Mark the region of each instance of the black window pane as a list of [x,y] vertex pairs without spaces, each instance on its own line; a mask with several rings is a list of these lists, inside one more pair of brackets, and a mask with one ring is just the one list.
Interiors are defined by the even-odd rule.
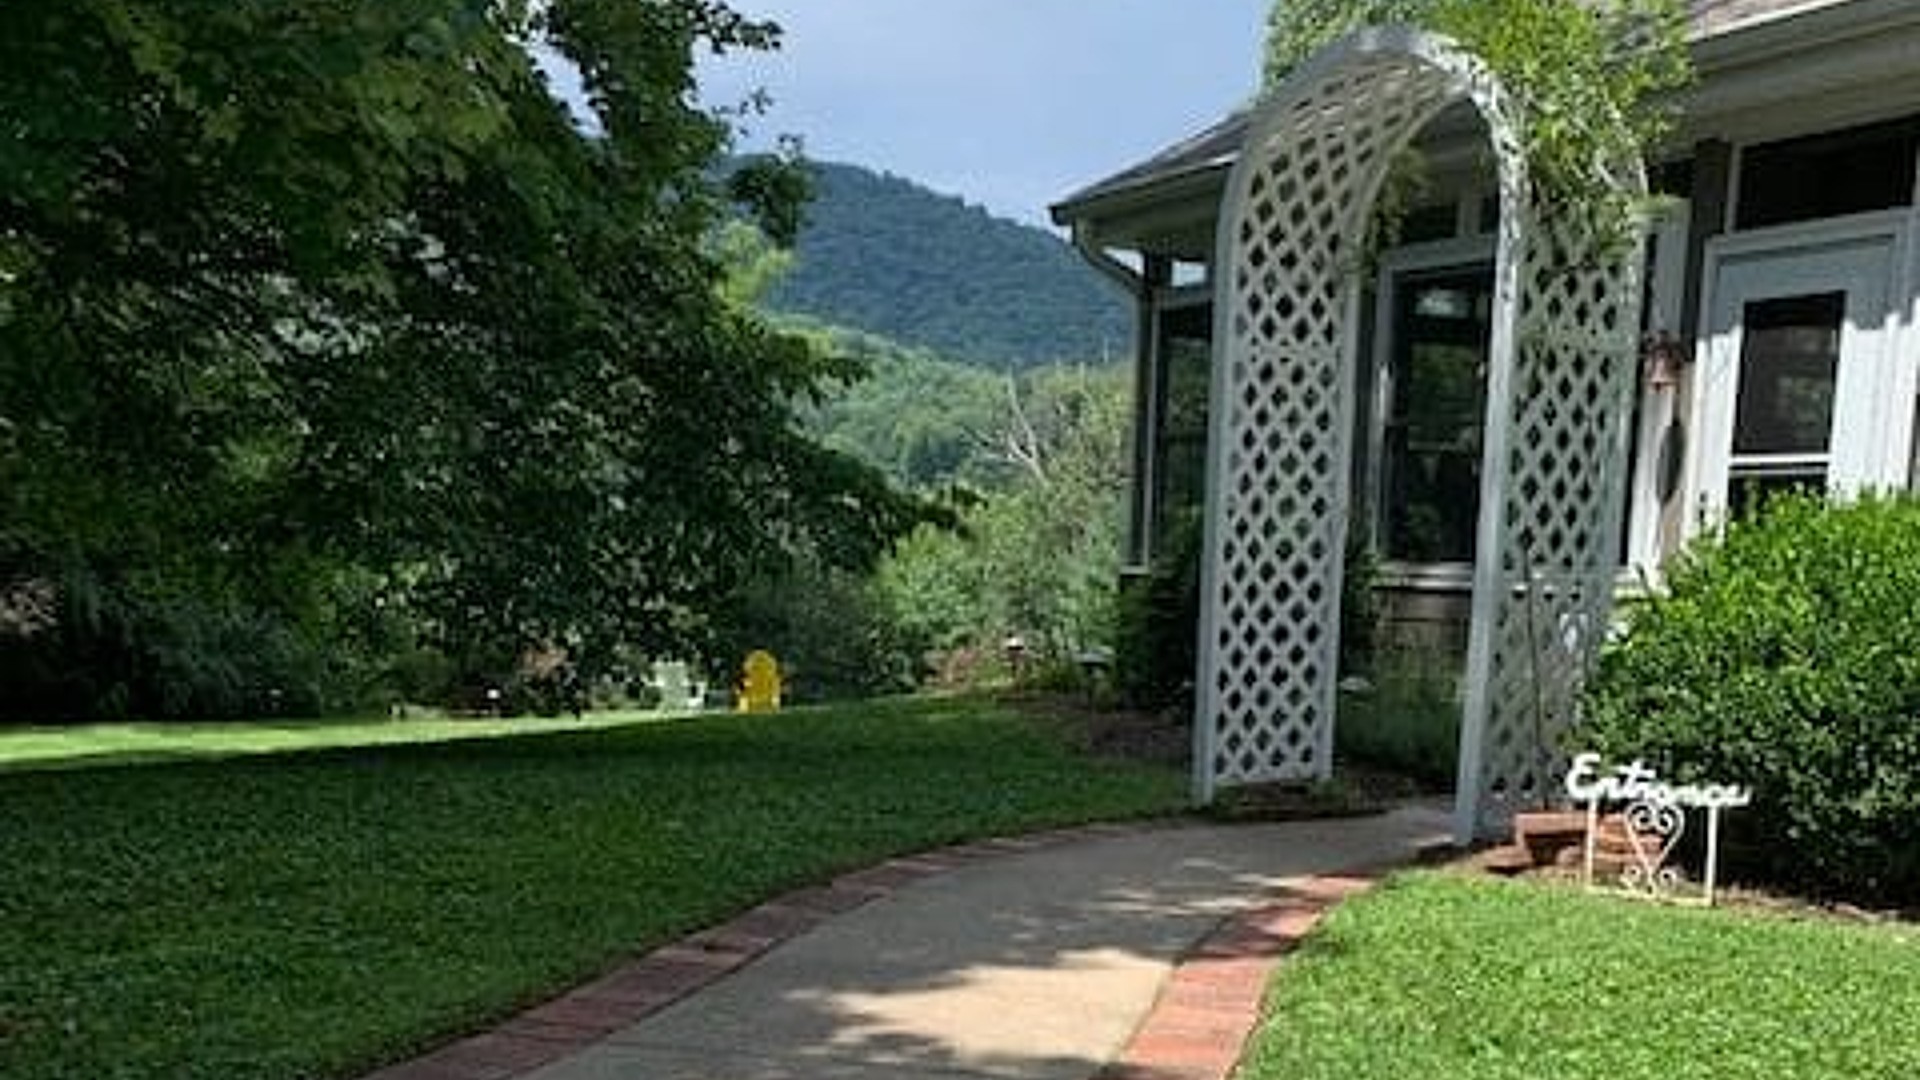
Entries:
[[1453,238],[1456,234],[1458,217],[1456,205],[1451,203],[1425,205],[1409,211],[1400,223],[1398,240],[1403,243],[1415,243]]
[[1155,532],[1164,538],[1197,513],[1204,501],[1210,372],[1212,305],[1200,305],[1164,311],[1161,323],[1161,354],[1165,362],[1162,406],[1156,451]]
[[1491,303],[1491,274],[1476,270],[1407,280],[1396,293],[1393,406],[1386,425],[1386,553],[1392,557],[1422,562],[1472,561],[1478,512],[1481,443],[1485,411],[1484,390]]
[[1840,337],[1845,311],[1845,293],[1830,293],[1752,302],[1745,306],[1733,450],[1735,454],[1820,454],[1829,448]]
[[1920,123],[1910,119],[1822,135],[1753,146],[1742,151],[1737,226],[1742,229],[1907,206],[1912,201],[1915,179],[1915,153],[1920,144]]
[[1690,158],[1677,161],[1663,162],[1653,167],[1648,175],[1649,188],[1654,194],[1669,195],[1683,198],[1690,197],[1694,186],[1694,163]]

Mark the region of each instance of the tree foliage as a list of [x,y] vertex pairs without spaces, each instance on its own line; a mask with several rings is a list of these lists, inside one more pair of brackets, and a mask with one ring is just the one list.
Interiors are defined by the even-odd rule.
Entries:
[[908,689],[931,672],[926,661],[995,655],[1008,635],[1027,639],[1037,659],[1064,660],[1079,650],[1108,644],[1118,566],[1130,415],[1129,373],[1121,367],[1051,365],[1000,374],[854,330],[807,322],[795,329],[865,373],[864,378],[825,396],[808,421],[823,443],[873,464],[900,485],[934,500],[947,516],[913,531],[868,575],[844,574],[802,558],[779,566],[744,590],[728,613],[727,639],[736,658],[750,648],[769,648],[780,658],[799,696],[812,698]]
[[880,468],[899,485],[932,495],[960,488],[983,492],[1005,489],[1014,479],[1013,466],[994,450],[1008,417],[1010,378],[1016,392],[1022,380],[1045,379],[1047,367],[1015,375],[997,372],[859,331],[804,321],[785,324],[814,339],[818,346],[861,366],[864,378],[825,397],[811,414],[810,424],[826,445],[846,451]]
[[1271,87],[1322,46],[1365,25],[1414,24],[1456,39],[1496,73],[1522,106],[1523,148],[1542,194],[1549,202],[1599,206],[1599,220],[1616,224],[1624,238],[1641,208],[1618,190],[1617,172],[1623,163],[1637,161],[1668,131],[1673,92],[1692,79],[1685,39],[1687,5],[1681,0],[1276,0],[1269,17],[1265,78]]
[[1064,661],[1082,649],[1111,646],[1114,596],[1120,565],[1121,516],[1126,488],[1130,412],[1127,373],[1123,368],[1052,367],[1003,382],[996,423],[977,444],[980,456],[1006,477],[962,514],[960,532],[921,529],[881,566],[881,580],[912,636],[942,650],[998,645],[1007,636],[1020,636],[1037,657]]
[[[923,513],[869,469],[804,437],[795,408],[849,369],[728,300],[711,239],[737,196],[776,234],[794,226],[793,185],[765,166],[728,185],[713,168],[727,147],[725,124],[691,104],[693,50],[770,47],[778,30],[709,0],[429,0],[385,7],[310,0],[17,0],[0,11],[0,597],[52,594],[48,617],[0,636],[7,664],[42,677],[40,700],[8,704],[57,711],[239,711],[298,673],[278,662],[232,675],[247,701],[165,699],[167,651],[188,648],[210,667],[271,633],[331,666],[360,648],[372,663],[401,636],[420,634],[472,671],[511,665],[529,649],[563,649],[589,669],[621,643],[647,649],[686,649],[702,637],[702,609],[765,561],[807,544],[838,565],[867,563]],[[596,132],[587,135],[551,93],[528,51],[537,45],[579,68]],[[210,642],[166,626],[229,627]]]
[[1131,417],[1129,372],[1121,366],[1047,365],[1019,372],[995,373],[857,331],[809,323],[801,331],[868,373],[865,378],[825,397],[808,422],[824,443],[870,462],[900,485],[937,501],[951,518],[915,529],[867,576],[839,574],[801,559],[745,591],[729,625],[734,656],[754,647],[771,648],[792,671],[802,695],[833,696],[909,688],[931,673],[929,659],[963,675],[967,657],[997,656],[1004,638],[1023,637],[1037,660],[1064,661],[1080,650],[1111,645]]

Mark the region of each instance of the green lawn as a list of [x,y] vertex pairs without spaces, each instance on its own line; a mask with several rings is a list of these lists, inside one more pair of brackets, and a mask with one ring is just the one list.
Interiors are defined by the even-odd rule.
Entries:
[[1269,994],[1268,1014],[1249,1051],[1240,1080],[1440,1080],[1776,1080],[1793,1076],[1833,1080],[1895,1080],[1920,1074],[1920,931],[1654,906],[1556,888],[1427,874],[1410,876],[1336,910],[1298,955],[1282,965]]
[[216,757],[341,747],[406,744],[610,728],[665,719],[667,714],[655,712],[612,712],[573,717],[363,719],[359,720],[293,720],[251,723],[121,723],[0,729],[0,771],[126,763],[148,763],[170,759]]
[[983,701],[927,699],[538,736],[0,775],[0,1075],[12,1080],[137,1077],[244,1079],[343,1076],[499,1015],[670,937],[710,924],[771,894],[895,853],[991,833],[1173,810],[1182,804],[1183,778],[1173,772],[1085,761],[1035,725]]

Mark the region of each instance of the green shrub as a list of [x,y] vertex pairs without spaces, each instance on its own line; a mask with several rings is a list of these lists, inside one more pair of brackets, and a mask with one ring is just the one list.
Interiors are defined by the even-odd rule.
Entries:
[[1880,902],[1920,900],[1920,649],[1920,501],[1872,498],[1841,508],[1798,497],[1772,502],[1758,520],[1730,525],[1724,536],[1698,542],[1669,572],[1664,593],[1631,608],[1624,637],[1605,654],[1590,687],[1580,742],[1617,759],[1643,758],[1677,780],[1726,780],[1753,786],[1756,803],[1729,816],[1729,869],[1754,879],[1820,894]]
[[152,574],[133,574],[77,563],[52,568],[41,578],[48,601],[45,623],[25,632],[0,628],[0,722],[50,723],[92,719],[203,720],[316,715],[337,702],[351,703],[358,675],[357,657],[328,623],[329,615],[247,603],[232,591]]
[[[1173,518],[1146,574],[1124,583],[1115,606],[1115,680],[1117,690],[1128,703],[1141,708],[1191,708],[1199,629],[1203,520],[1201,507],[1194,507]],[[1346,676],[1371,672],[1378,647],[1379,606],[1375,594],[1379,560],[1365,540],[1355,534],[1347,542],[1341,593],[1340,672]]]
[[1383,769],[1419,782],[1432,791],[1450,791],[1456,780],[1461,709],[1458,694],[1459,661],[1447,654],[1390,648],[1379,653],[1373,663],[1374,672],[1366,687],[1342,690],[1335,732],[1336,759]]
[[1350,532],[1346,545],[1341,588],[1339,671],[1343,675],[1366,675],[1373,670],[1379,648],[1379,633],[1381,610],[1376,591],[1379,580],[1379,558],[1370,543],[1357,531]]
[[734,686],[741,677],[743,659],[753,650],[771,651],[781,668],[784,698],[791,703],[843,700],[906,692],[916,687],[925,673],[929,642],[918,634],[871,576],[836,570],[809,555],[747,586],[721,624],[707,667],[721,689]]
[[1199,565],[1202,531],[1197,512],[1175,519],[1146,574],[1123,583],[1115,605],[1115,685],[1123,700],[1139,708],[1191,708],[1197,649],[1200,578]]

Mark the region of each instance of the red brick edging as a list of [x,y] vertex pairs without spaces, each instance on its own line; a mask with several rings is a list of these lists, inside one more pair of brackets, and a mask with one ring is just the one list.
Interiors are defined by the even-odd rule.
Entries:
[[734,971],[775,946],[805,933],[832,917],[894,893],[911,884],[978,862],[1095,839],[1132,835],[1168,826],[1165,822],[1093,825],[975,842],[897,858],[835,878],[829,884],[795,890],[761,904],[721,924],[662,947],[499,1024],[491,1030],[455,1041],[417,1058],[368,1073],[362,1080],[512,1080],[580,1051]]
[[1286,891],[1280,900],[1229,917],[1179,962],[1155,1004],[1115,1062],[1096,1074],[1095,1080],[1225,1080],[1235,1069],[1246,1041],[1259,1019],[1264,991],[1275,967],[1336,903],[1372,887],[1379,878],[1365,874],[1315,876]]

